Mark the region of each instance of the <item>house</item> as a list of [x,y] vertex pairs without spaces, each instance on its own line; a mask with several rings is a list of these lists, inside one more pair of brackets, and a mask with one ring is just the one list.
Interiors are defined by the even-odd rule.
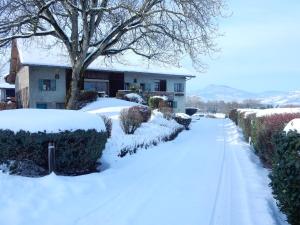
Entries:
[[9,74],[9,70],[8,66],[10,65],[6,64],[5,64],[2,69],[1,71],[0,78],[0,102],[6,102],[11,100],[14,99],[15,95],[15,86],[14,84],[10,84],[5,81],[4,77],[8,75]]
[[[29,41],[22,39],[16,40],[12,42],[10,73],[5,79],[9,82],[15,84],[16,100],[18,107],[23,108],[63,108],[71,78],[71,65],[64,46],[47,39],[45,45],[44,41],[36,38]],[[138,86],[142,91],[152,95],[166,95],[175,112],[183,112],[185,106],[186,84],[186,80],[194,77],[190,72],[183,68],[171,67],[167,67],[162,64],[151,64],[146,60],[133,54],[125,54],[121,59],[112,61],[106,58],[99,58],[92,63],[85,72],[84,81],[81,88],[85,90],[93,90],[111,97],[115,97],[118,91],[127,90],[132,86]]]

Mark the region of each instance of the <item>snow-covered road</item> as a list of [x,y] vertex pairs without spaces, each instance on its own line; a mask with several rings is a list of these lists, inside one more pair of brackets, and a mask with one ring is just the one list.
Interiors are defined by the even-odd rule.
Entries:
[[111,165],[100,173],[76,177],[58,177],[54,175],[35,179],[11,176],[0,174],[0,224],[12,225],[23,224],[33,225],[37,224],[86,225],[207,225],[261,225],[284,224],[280,214],[271,195],[271,190],[268,185],[267,171],[261,167],[258,160],[246,143],[242,141],[241,136],[236,127],[229,120],[215,119],[202,119],[193,123],[191,131],[185,131],[176,139],[147,150],[140,150],[138,154],[113,161],[106,152],[103,158]]

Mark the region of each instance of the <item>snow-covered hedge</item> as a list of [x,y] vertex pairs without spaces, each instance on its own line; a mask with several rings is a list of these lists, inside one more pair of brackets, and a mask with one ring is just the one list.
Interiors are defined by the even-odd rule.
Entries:
[[[56,167],[55,172],[59,174],[68,175],[76,175],[90,172],[95,170],[97,161],[101,156],[107,139],[107,135],[104,124],[101,118],[84,112],[61,110],[40,110],[34,109],[24,110],[13,110],[0,112],[0,164],[6,163],[12,161],[16,162],[13,166],[26,165],[35,165],[41,168],[46,172],[48,167],[48,146],[49,142],[55,142],[55,155]],[[21,166],[24,169],[14,172],[21,175],[27,175],[31,173]],[[44,175],[42,172],[35,175]]]
[[[142,123],[140,127],[136,130],[134,134],[130,135],[126,135],[118,130],[114,130],[112,138],[109,139],[106,146],[106,150],[121,157],[123,157],[128,154],[132,154],[136,152],[139,148],[148,148],[161,142],[172,140],[185,128],[174,120],[168,120],[164,118],[162,112],[154,111],[150,121],[146,123]],[[114,126],[114,129],[122,129],[117,126]]]

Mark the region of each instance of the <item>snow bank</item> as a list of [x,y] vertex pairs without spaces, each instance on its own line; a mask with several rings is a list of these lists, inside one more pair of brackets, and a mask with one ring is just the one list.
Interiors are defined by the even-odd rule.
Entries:
[[284,129],[285,132],[294,131],[298,131],[296,132],[300,133],[300,119],[298,118],[296,119],[294,119],[288,123]]
[[108,117],[114,116],[118,116],[121,110],[125,108],[128,108],[134,106],[140,105],[140,104],[133,102],[131,102],[114,98],[98,98],[97,101],[91,103],[81,109],[81,111],[88,112],[92,114],[96,114],[110,116]]
[[98,131],[105,131],[105,127],[103,121],[97,116],[89,114],[84,112],[68,110],[44,109],[17,109],[15,110],[10,110],[0,111],[0,129],[8,129],[17,132],[21,130],[32,132],[40,132],[55,133],[68,130],[70,131],[79,129],[86,130],[91,129],[95,129]]

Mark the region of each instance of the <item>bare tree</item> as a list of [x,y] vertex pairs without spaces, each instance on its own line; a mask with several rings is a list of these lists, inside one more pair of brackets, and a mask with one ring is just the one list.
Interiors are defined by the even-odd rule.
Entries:
[[67,108],[71,109],[75,107],[79,91],[79,84],[83,81],[84,72],[91,63],[99,56],[113,56],[129,50],[139,55],[152,60],[158,60],[170,63],[178,62],[179,58],[185,54],[189,54],[195,66],[201,66],[200,56],[215,49],[214,40],[217,34],[217,18],[221,15],[224,5],[222,0],[0,0],[0,47],[6,47],[14,38],[29,38],[35,36],[44,36],[51,35],[64,44],[68,52],[72,68],[72,79],[70,87]]

